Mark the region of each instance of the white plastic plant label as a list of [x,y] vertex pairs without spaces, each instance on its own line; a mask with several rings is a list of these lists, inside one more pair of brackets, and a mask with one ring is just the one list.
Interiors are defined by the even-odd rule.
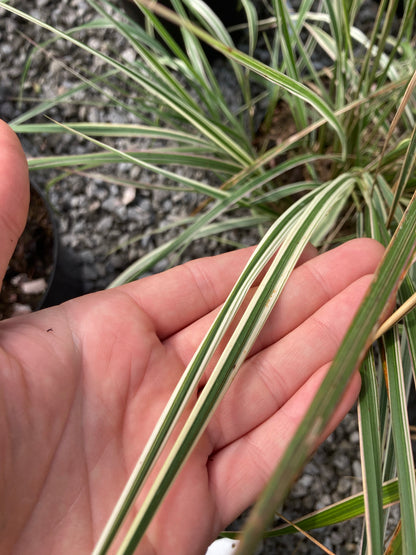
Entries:
[[231,555],[235,553],[238,547],[239,541],[227,538],[223,538],[215,541],[210,545],[205,555]]

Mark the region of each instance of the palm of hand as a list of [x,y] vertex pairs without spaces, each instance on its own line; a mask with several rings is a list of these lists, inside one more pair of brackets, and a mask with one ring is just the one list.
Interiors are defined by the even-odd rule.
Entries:
[[[70,303],[63,308],[44,311],[33,318],[6,322],[0,334],[3,349],[0,353],[2,370],[5,418],[2,422],[11,424],[10,428],[1,430],[2,452],[9,455],[3,463],[14,471],[2,485],[1,510],[8,531],[7,540],[19,553],[30,545],[32,552],[64,553],[69,552],[85,553],[90,552],[124,485],[148,436],[184,367],[177,353],[168,349],[159,339],[151,322],[128,295],[113,291],[104,295],[86,298],[79,302]],[[199,515],[202,521],[213,506],[202,464],[193,465],[191,461],[183,478],[185,487],[194,492],[200,489],[197,505],[201,504],[205,515]],[[203,441],[194,460],[209,455],[208,444]],[[198,509],[189,505],[182,515],[189,522]],[[156,526],[154,542],[165,552]],[[17,324],[20,330],[18,335],[14,332]]]
[[[8,529],[7,540],[20,553],[30,544],[33,550],[62,553],[91,551],[155,423],[194,350],[229,288],[230,276],[215,288],[211,279],[219,271],[223,274],[232,257],[235,272],[249,254],[241,252],[196,262],[169,272],[162,278],[152,278],[115,290],[94,294],[36,314],[3,322],[0,331],[4,427],[1,431],[2,453],[6,453],[5,468],[10,469],[7,481],[2,484],[3,524]],[[338,344],[337,334],[343,333],[368,282],[362,270],[352,272],[357,279],[350,287],[351,276],[330,280],[325,291],[316,272],[318,266],[329,275],[333,263],[355,255],[351,247],[308,261],[296,270],[278,307],[236,381],[163,506],[161,515],[150,528],[147,540],[159,552],[200,552],[214,535],[251,502],[304,412],[306,399],[311,399]],[[338,323],[331,337],[321,337],[321,349],[316,341],[330,321],[336,303]],[[262,452],[262,444],[274,428],[279,437],[268,452]],[[299,295],[299,285],[306,279],[315,295]],[[301,335],[308,337],[301,351],[292,351]],[[374,262],[378,255],[373,243],[367,242],[366,247]],[[347,396],[346,405],[350,404],[357,387],[357,379]],[[154,295],[163,281],[166,294]],[[160,317],[155,316],[162,305],[166,308]],[[255,469],[261,459],[265,468]],[[176,300],[169,308],[168,298]],[[280,362],[279,367],[272,363],[277,358]],[[244,483],[251,475],[251,485]]]
[[[187,363],[249,257],[249,249],[209,259],[204,259],[118,289],[94,294],[42,312],[0,322],[0,448],[3,457],[0,479],[0,553],[90,553],[151,431]],[[371,241],[355,241],[317,258],[306,251],[250,355],[151,526],[142,547],[145,553],[201,553],[215,535],[255,499],[307,409],[364,293],[382,253],[381,245]],[[20,145],[5,124],[0,125],[0,161],[3,172],[0,176],[0,237],[5,238],[0,255],[0,278],[3,274],[22,225],[27,201],[27,174]],[[352,403],[360,385],[356,375],[330,425],[334,427]]]

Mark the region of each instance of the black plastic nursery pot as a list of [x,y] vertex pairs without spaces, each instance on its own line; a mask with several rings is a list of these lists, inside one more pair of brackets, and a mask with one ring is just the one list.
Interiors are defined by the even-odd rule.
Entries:
[[[205,0],[205,3],[215,12],[226,28],[246,22],[245,12],[241,5],[240,0]],[[119,3],[129,17],[141,25],[145,22],[142,13],[133,0],[119,0]],[[164,20],[166,27],[177,42],[182,43],[180,29],[175,25]],[[160,4],[172,9],[172,4],[170,0],[158,0]],[[216,51],[209,48],[205,47],[207,53],[211,58],[217,55]]]
[[57,304],[82,293],[82,283],[76,276],[70,275],[73,270],[74,265],[68,260],[68,256],[60,243],[57,220],[47,200],[41,190],[32,183],[30,203],[26,227],[18,242],[5,276],[0,294],[0,319],[4,319]]

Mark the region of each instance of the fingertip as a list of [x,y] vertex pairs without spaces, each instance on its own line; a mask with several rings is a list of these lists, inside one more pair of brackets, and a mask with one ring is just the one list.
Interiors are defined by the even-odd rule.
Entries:
[[302,264],[313,258],[317,257],[319,253],[317,249],[312,243],[308,243],[305,248],[300,257],[298,265]]
[[7,268],[8,263],[18,240],[25,226],[29,203],[29,177],[27,160],[21,144],[17,136],[7,123],[0,119],[0,235],[2,239],[0,255],[0,279],[2,278]]
[[340,247],[346,249],[352,257],[356,256],[358,260],[365,260],[368,262],[372,262],[375,269],[385,253],[385,247],[380,242],[372,238],[362,237],[364,238],[356,238],[349,241]]
[[9,211],[14,215],[18,229],[22,231],[25,225],[30,196],[29,189],[29,174],[28,165],[24,151],[19,139],[16,134],[7,123],[0,119],[0,192],[2,203],[2,213],[6,215],[6,206],[9,207]]

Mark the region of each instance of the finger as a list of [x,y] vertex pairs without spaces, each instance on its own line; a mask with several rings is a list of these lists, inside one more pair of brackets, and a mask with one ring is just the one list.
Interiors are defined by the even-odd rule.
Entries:
[[[384,252],[382,245],[376,241],[369,239],[357,239],[349,242],[335,249],[310,259],[295,269],[292,274],[264,328],[253,348],[252,354],[257,352],[276,341],[299,325],[329,300],[350,284],[364,275],[374,272]],[[178,333],[167,340],[168,344],[180,355],[186,366],[211,324],[216,314],[209,314],[195,323],[189,328]]]
[[[212,457],[208,466],[210,479],[211,489],[216,499],[216,505],[220,513],[219,518],[221,527],[227,526],[231,522],[257,498],[289,444],[308,409],[311,401],[315,396],[329,368],[328,364],[314,373],[285,405],[262,424],[252,430],[246,435],[221,450]],[[320,437],[311,449],[311,453],[324,438],[332,432],[351,407],[359,392],[361,380],[358,372],[355,372],[325,432],[324,437]]]
[[0,236],[1,240],[0,261],[0,284],[3,278],[17,242],[24,228],[26,222],[29,200],[29,183],[27,162],[22,147],[16,135],[6,123],[0,120]]
[[245,362],[230,389],[219,406],[209,426],[209,432],[214,449],[219,449],[241,437],[249,431],[264,422],[283,406],[307,381],[318,369],[333,359],[360,303],[368,289],[372,276],[364,276],[352,284],[327,303],[295,329],[279,341],[253,356]]
[[[182,329],[211,311],[223,303],[228,295],[254,250],[254,246],[220,255],[195,260],[174,268],[166,272],[123,286],[123,290],[131,296],[135,301],[150,317],[155,323],[157,335],[163,339]],[[301,256],[299,264],[316,255],[316,250],[310,244]]]

